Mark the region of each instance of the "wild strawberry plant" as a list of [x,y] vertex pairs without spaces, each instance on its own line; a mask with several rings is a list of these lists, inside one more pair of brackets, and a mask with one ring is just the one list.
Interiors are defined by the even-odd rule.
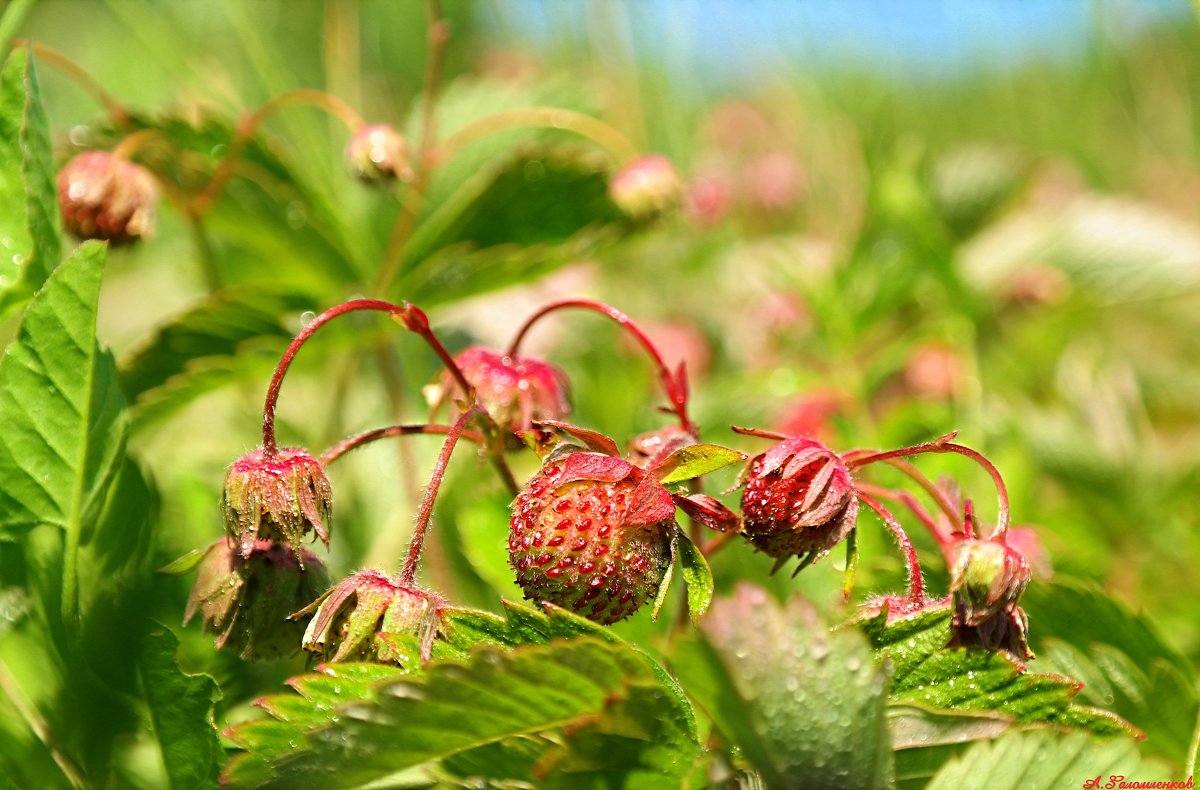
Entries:
[[[633,250],[689,213],[699,228],[722,220],[719,183],[697,191],[668,157],[642,152],[619,131],[583,109],[487,95],[440,82],[449,29],[433,3],[424,91],[408,126],[367,121],[343,99],[312,89],[282,91],[234,123],[134,112],[86,77],[106,116],[60,151],[53,147],[38,80],[46,64],[80,77],[64,54],[25,40],[12,45],[0,77],[0,244],[0,304],[15,328],[0,367],[0,578],[5,618],[0,626],[0,763],[17,786],[454,787],[728,787],[1057,786],[1117,773],[1142,781],[1176,778],[1196,760],[1194,667],[1139,616],[1089,584],[1044,579],[1042,548],[1010,494],[1005,468],[945,424],[912,443],[830,440],[816,404],[788,432],[759,428],[766,388],[696,386],[643,322],[592,296],[557,298],[506,319],[507,343],[469,340],[437,309],[547,272],[575,256]],[[156,215],[186,227],[204,294],[115,361],[98,327],[104,280],[126,251],[154,252]],[[323,109],[343,126],[341,189],[378,190],[365,210],[314,184],[263,130],[276,113],[301,105]],[[526,350],[536,326],[591,325],[578,358]],[[746,198],[766,224],[777,222],[788,191],[777,180]],[[215,393],[230,395],[229,425],[187,415]],[[397,447],[397,464],[353,465],[385,441]],[[600,421],[577,401],[619,403],[622,420]],[[433,436],[441,448],[421,470],[412,446]],[[411,502],[374,493],[404,486],[419,475]],[[791,171],[759,162],[746,170],[757,179]],[[382,518],[375,499],[407,510],[400,519]],[[152,444],[157,431],[171,434],[166,458]],[[410,417],[420,393],[427,419]]]

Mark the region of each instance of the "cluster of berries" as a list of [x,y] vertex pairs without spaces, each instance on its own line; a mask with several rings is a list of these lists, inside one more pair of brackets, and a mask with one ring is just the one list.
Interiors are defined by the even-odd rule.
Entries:
[[[426,658],[440,630],[447,601],[414,581],[445,465],[460,437],[476,442],[506,475],[514,492],[507,544],[509,562],[527,598],[567,609],[603,625],[618,622],[652,602],[657,615],[673,565],[682,558],[701,558],[739,536],[777,562],[772,572],[795,559],[798,572],[843,544],[847,546],[847,595],[857,563],[856,533],[860,505],[875,511],[894,535],[908,564],[908,586],[904,594],[871,599],[864,610],[893,618],[931,607],[953,606],[953,645],[1005,650],[1020,660],[1030,657],[1020,597],[1030,577],[1029,563],[1007,541],[1007,495],[999,472],[979,453],[954,441],[954,434],[901,450],[836,452],[812,438],[736,428],[735,432],[772,441],[774,445],[750,459],[738,450],[701,442],[687,411],[686,371],[668,369],[640,328],[616,308],[586,299],[552,302],[525,322],[507,351],[472,346],[451,357],[433,333],[423,313],[412,305],[359,300],[327,310],[302,331],[285,354],[267,392],[262,447],[236,460],[227,472],[222,503],[227,534],[204,553],[187,616],[199,613],[207,629],[218,633],[217,644],[253,658],[275,658],[303,648],[326,660],[400,660],[388,633],[416,637]],[[453,423],[389,426],[353,436],[317,457],[301,449],[275,447],[273,410],[285,372],[302,344],[323,324],[345,312],[377,309],[426,339],[446,366],[446,373],[428,391],[434,412],[449,406]],[[360,570],[329,588],[322,563],[301,545],[311,535],[328,544],[332,496],[324,468],[350,450],[374,439],[413,433],[442,433],[447,437],[425,493],[403,569],[394,576],[377,569]],[[624,456],[611,437],[570,424],[566,375],[554,364],[518,353],[520,341],[533,323],[552,311],[574,307],[595,311],[617,322],[642,343],[656,365],[677,423],[635,439]],[[1001,504],[998,525],[985,537],[969,500],[961,504],[948,485],[935,485],[903,458],[924,453],[958,453],[979,462],[993,477]],[[903,503],[932,531],[944,551],[952,580],[948,599],[927,596],[916,550],[884,499]],[[685,483],[722,467],[746,461],[736,487],[742,490],[739,512]],[[910,475],[940,508],[936,518],[913,496],[860,479],[860,469],[886,462]],[[518,488],[507,471],[505,454],[533,450],[542,457],[540,469]],[[680,510],[698,527],[689,534],[676,521]],[[706,528],[718,533],[701,547],[693,543]]]

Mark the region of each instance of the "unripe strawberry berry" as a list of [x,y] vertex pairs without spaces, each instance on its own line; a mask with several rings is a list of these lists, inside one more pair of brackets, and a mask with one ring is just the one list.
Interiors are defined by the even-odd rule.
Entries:
[[660,155],[647,155],[634,160],[618,171],[611,181],[609,187],[610,197],[621,211],[636,221],[649,220],[678,206],[683,195],[684,185],[677,170],[670,160]]
[[242,456],[229,467],[224,481],[222,504],[226,533],[239,544],[243,556],[248,556],[258,541],[280,542],[289,547],[303,568],[304,562],[300,546],[305,536],[311,531],[328,545],[332,503],[332,488],[320,464],[311,454],[300,448],[281,448],[271,455],[260,449]]
[[743,530],[752,543],[767,555],[778,558],[814,554],[814,559],[821,557],[842,541],[854,526],[857,518],[858,504],[849,472],[844,462],[830,449],[810,438],[794,437],[753,458],[743,474],[744,491],[742,496]]
[[143,167],[105,151],[89,151],[72,158],[58,174],[57,183],[58,199],[65,229],[79,238],[107,240],[114,245],[123,245],[153,234],[158,190],[153,176]]
[[440,612],[446,604],[439,596],[410,585],[400,584],[381,571],[369,569],[357,572],[335,586],[310,607],[315,613],[304,635],[303,644],[305,649],[318,655],[322,660],[335,662],[363,660],[390,663],[398,658],[394,649],[385,642],[374,637],[380,633],[416,635],[420,640],[422,657],[427,659],[438,630]]
[[412,180],[414,174],[412,170],[410,147],[406,139],[391,126],[382,124],[364,125],[350,137],[346,149],[346,163],[351,174],[364,183],[379,184],[398,179],[405,182]]
[[[454,359],[467,381],[475,390],[479,402],[502,428],[511,434],[530,430],[538,420],[561,420],[570,413],[570,405],[567,398],[569,385],[565,374],[556,366],[533,357],[518,355],[509,355],[474,345],[463,350]],[[449,374],[444,374],[437,385],[429,390],[431,404],[435,409],[456,391],[456,384]],[[519,444],[514,437],[513,444]]]
[[602,624],[612,624],[627,617],[655,597],[671,562],[670,535],[676,529],[672,496],[656,479],[624,460],[599,453],[577,450],[551,456],[529,481],[514,503],[508,544],[510,565],[516,570],[517,581],[529,599],[553,603]]
[[289,619],[293,612],[309,603],[328,586],[329,578],[321,561],[309,552],[302,550],[303,563],[282,546],[264,541],[256,542],[247,555],[223,537],[207,550],[200,562],[197,579],[188,602],[184,620],[185,625],[199,612],[205,631],[217,634],[216,648],[236,651],[244,659],[270,660],[288,657],[300,650],[305,622]]

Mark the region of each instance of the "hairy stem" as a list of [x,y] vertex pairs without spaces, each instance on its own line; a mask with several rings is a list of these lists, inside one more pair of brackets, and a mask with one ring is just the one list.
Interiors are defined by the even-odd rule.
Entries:
[[905,491],[891,489],[860,481],[856,481],[855,486],[857,490],[865,492],[877,498],[895,501],[907,507],[910,512],[924,525],[942,548],[949,546],[953,541],[915,496]]
[[469,398],[472,389],[444,347],[430,329],[422,311],[412,305],[399,305],[379,300],[362,299],[350,301],[326,310],[307,325],[291,342],[277,365],[266,394],[263,413],[263,449],[267,456],[273,455],[277,449],[275,433],[275,412],[282,381],[298,351],[315,332],[334,318],[354,311],[369,310],[385,312],[396,318],[409,329],[422,336],[433,349]]
[[5,664],[0,661],[0,687],[29,728],[47,749],[69,783],[71,787],[81,788],[86,787],[87,783],[82,771],[69,756],[58,747],[48,724],[34,705],[25,695]]
[[1011,520],[1009,499],[1006,485],[996,466],[978,451],[951,441],[958,435],[956,431],[929,442],[896,450],[882,452],[862,450],[857,450],[846,453],[842,457],[848,468],[852,469],[879,462],[890,462],[896,459],[919,454],[932,453],[956,453],[972,459],[984,469],[992,479],[997,493],[998,503],[997,527],[994,531],[994,536],[1002,536],[1007,533]]
[[[349,452],[362,446],[381,439],[401,436],[423,434],[448,435],[453,426],[437,424],[398,424],[366,431],[346,438],[326,450],[318,459],[321,466],[326,466],[337,460]],[[475,431],[463,430],[460,436],[482,446],[486,443],[483,435]]]
[[611,306],[595,300],[585,299],[567,299],[553,302],[543,307],[526,320],[514,337],[506,353],[510,357],[516,356],[522,340],[536,322],[545,316],[557,310],[567,308],[581,308],[591,310],[607,317],[622,327],[637,340],[656,366],[660,380],[683,429],[693,435],[697,434],[696,427],[688,417],[686,380],[681,375],[678,380],[667,367],[660,353],[649,338],[632,319],[622,312]]
[[922,571],[917,553],[908,535],[891,512],[881,503],[869,494],[860,490],[857,494],[859,500],[873,509],[896,538],[907,565],[908,579],[907,600],[918,603],[924,599],[924,583]]
[[470,419],[485,414],[479,406],[472,406],[463,413],[449,430],[441,451],[436,462],[418,512],[416,523],[404,565],[398,578],[399,585],[409,586],[413,584],[431,519],[434,503],[445,473],[446,467],[459,438],[463,433],[466,425]]

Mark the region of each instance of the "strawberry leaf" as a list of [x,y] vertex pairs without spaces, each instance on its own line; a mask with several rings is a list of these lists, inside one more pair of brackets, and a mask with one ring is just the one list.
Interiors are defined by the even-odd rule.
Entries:
[[849,629],[830,632],[819,622],[810,604],[796,597],[783,609],[761,588],[742,583],[732,599],[719,599],[700,627],[703,637],[689,635],[679,640],[671,666],[690,693],[710,715],[726,743],[740,747],[744,757],[760,775],[765,787],[848,787],[875,788],[891,786],[892,758],[886,718],[887,669],[873,660],[868,643],[861,634]]
[[10,53],[0,75],[0,236],[4,241],[5,254],[0,257],[0,314],[25,301],[37,291],[60,262],[62,247],[54,168],[48,122],[42,103],[36,70],[26,48],[16,48]]
[[222,754],[213,719],[214,704],[222,697],[216,683],[209,675],[184,673],[178,666],[175,657],[180,641],[166,628],[148,635],[138,668],[151,718],[171,787],[176,788],[194,788],[213,784],[217,776]]
[[[292,684],[314,707],[331,706],[314,714],[273,699],[267,710],[287,716],[235,725],[228,736],[247,753],[234,758],[222,776],[223,781],[234,786],[292,787],[296,786],[355,787],[449,758],[470,762],[474,750],[486,750],[494,758],[515,754],[513,765],[491,765],[496,775],[529,783],[541,774],[518,775],[530,769],[529,755],[518,749],[498,749],[494,744],[520,742],[533,746],[551,743],[529,738],[530,734],[557,732],[560,745],[546,757],[548,764],[579,775],[608,776],[623,772],[681,776],[702,753],[691,709],[677,687],[655,662],[629,646],[583,637],[571,640],[523,646],[510,651],[492,647],[478,647],[467,662],[433,662],[420,674],[397,677],[398,669],[376,666],[372,683],[340,680],[341,666],[330,668],[331,676],[307,675]],[[595,764],[591,759],[604,744],[616,742],[634,753],[620,765]],[[652,709],[656,715],[645,718],[638,713]]]
[[654,474],[663,485],[670,484],[695,478],[746,459],[745,455],[737,451],[717,445],[707,444],[695,444],[676,450],[654,468]]
[[63,564],[63,612],[72,615],[78,606],[76,581],[78,548],[100,514],[111,481],[123,456],[127,418],[112,359],[96,342],[96,313],[106,248],[102,243],[88,242],[56,269],[24,313],[17,336],[0,361],[0,425],[4,425],[0,449],[0,479],[5,481],[0,494],[0,537],[12,538],[42,524],[60,527],[66,537]]
[[[1133,741],[1127,738],[1098,740],[1082,732],[1064,733],[1049,730],[1010,733],[996,740],[977,743],[964,753],[946,763],[927,786],[931,790],[956,790],[963,787],[1106,787],[1111,777],[1127,777],[1140,783],[1174,779],[1164,765],[1141,758]],[[1093,785],[1085,784],[1098,776],[1100,781]]]
[[1074,700],[1083,684],[1061,675],[1022,672],[1014,660],[1001,653],[982,650],[944,649],[950,638],[950,607],[930,608],[887,624],[886,609],[862,621],[861,625],[877,651],[877,658],[890,658],[894,667],[891,700],[960,711],[992,711],[1005,714],[1022,724],[1042,723],[1084,729],[1100,735],[1131,734],[1137,730],[1113,713],[1076,704]]
[[712,574],[706,559],[699,549],[683,531],[676,528],[673,540],[673,554],[678,562],[687,590],[687,603],[690,616],[694,623],[707,611],[712,600],[714,585]]
[[314,307],[311,299],[288,287],[260,284],[245,284],[231,287],[209,296],[161,326],[154,334],[120,361],[120,380],[123,392],[139,406],[152,401],[161,409],[169,395],[172,408],[180,408],[189,401],[183,397],[201,394],[204,388],[181,388],[181,378],[202,376],[216,364],[257,349],[266,350],[278,357],[296,330],[283,319]]
[[1085,685],[1078,698],[1081,702],[1110,709],[1146,733],[1144,752],[1181,764],[1188,753],[1190,736],[1200,710],[1191,667],[1186,658],[1170,647],[1145,619],[1133,613],[1124,605],[1090,585],[1056,579],[1055,583],[1031,586],[1023,600],[1032,620],[1054,635],[1038,644],[1037,668],[1059,672],[1081,679]]

